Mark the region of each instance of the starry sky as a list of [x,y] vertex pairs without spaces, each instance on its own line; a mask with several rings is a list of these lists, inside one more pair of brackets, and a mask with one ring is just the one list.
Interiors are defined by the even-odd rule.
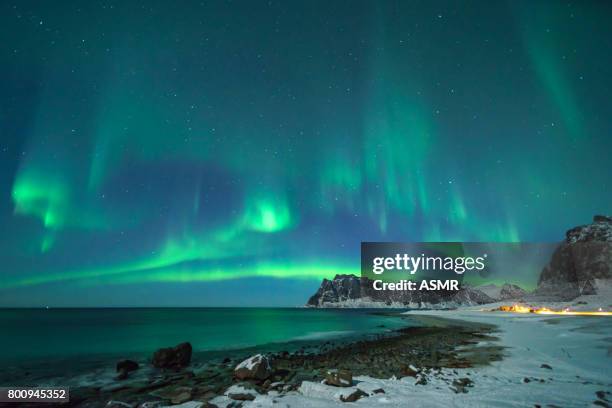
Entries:
[[[594,214],[612,211],[612,101],[612,4],[604,2],[430,1],[98,1],[82,2],[4,1],[0,11],[0,306],[221,306],[302,305],[323,278],[340,273],[359,273],[360,241],[416,241],[548,242],[561,240],[566,229],[589,222]],[[539,271],[507,277],[532,287]]]

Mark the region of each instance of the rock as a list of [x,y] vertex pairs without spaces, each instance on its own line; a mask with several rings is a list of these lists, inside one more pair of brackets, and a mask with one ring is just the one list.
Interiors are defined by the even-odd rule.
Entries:
[[265,380],[269,378],[273,371],[269,359],[265,356],[261,354],[257,354],[242,362],[234,369],[234,377],[240,380],[254,379],[255,380]]
[[593,221],[596,223],[605,223],[612,224],[612,216],[596,215],[593,217]]
[[359,389],[357,389],[346,397],[345,398],[342,394],[339,399],[343,402],[354,402],[364,397],[368,397],[368,394],[363,391]]
[[151,395],[167,400],[169,400],[174,404],[181,404],[188,401],[192,399],[193,393],[193,388],[185,386],[171,386],[151,393]]
[[253,394],[245,393],[232,393],[227,396],[231,399],[239,401],[252,401],[256,398]]
[[116,378],[118,380],[124,380],[128,378],[128,373],[136,370],[139,368],[139,364],[132,360],[120,360],[116,366],[116,370],[118,374]]
[[388,306],[424,305],[431,304],[448,303],[454,305],[474,305],[494,302],[494,300],[479,290],[464,285],[457,291],[434,290],[412,291],[382,290],[373,290],[373,280],[366,277],[358,277],[354,275],[337,274],[332,281],[324,278],[318,290],[308,301],[306,306],[313,307],[323,307],[345,305],[352,306],[359,305],[360,300],[368,304],[375,303],[384,304]]
[[183,391],[174,396],[170,400],[172,404],[180,404],[184,403],[188,401],[192,398],[192,393],[187,391]]
[[528,383],[532,381],[528,378],[526,377],[522,379],[523,383]]
[[466,388],[471,387],[473,387],[473,382],[471,379],[467,378],[458,378],[460,379],[455,379],[452,383],[452,384],[454,388],[452,388],[455,393],[466,393],[468,392]]
[[537,288],[535,294],[550,297],[556,300],[571,300],[582,295],[597,294],[598,286],[601,282],[612,282],[612,222],[609,216],[598,215],[594,217],[593,223],[573,228],[567,231],[565,240],[556,248],[549,263],[545,266],[540,275]]
[[376,389],[371,392],[374,394],[378,394],[382,393],[383,394],[385,393],[384,389],[380,388]]
[[340,369],[342,370],[331,369],[326,371],[324,380],[325,384],[333,386],[342,387],[348,387],[353,384],[352,371]]
[[418,372],[415,367],[406,365],[404,364],[400,364],[401,375],[404,376],[417,377],[415,376],[419,373]]
[[116,367],[116,371],[119,372],[124,371],[129,372],[137,370],[139,368],[139,364],[135,361],[125,359],[127,360],[122,360],[117,363]]
[[541,364],[541,366],[539,367],[547,369],[552,370],[552,367],[550,365],[546,364]]
[[159,349],[154,353],[152,361],[153,366],[160,368],[180,368],[188,366],[190,362],[192,353],[192,347],[190,343],[186,342],[173,347]]
[[427,385],[428,382],[426,377],[424,376],[420,376],[415,383],[415,385]]

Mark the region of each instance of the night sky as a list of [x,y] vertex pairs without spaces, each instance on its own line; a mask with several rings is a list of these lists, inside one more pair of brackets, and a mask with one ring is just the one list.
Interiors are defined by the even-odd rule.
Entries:
[[[568,227],[588,223],[594,214],[612,212],[612,24],[612,4],[603,1],[551,2],[327,1],[171,1],[1,2],[0,11],[0,306],[261,305],[302,305],[322,279],[340,273],[359,273],[360,241],[473,241],[516,242],[559,241]],[[533,286],[539,270],[507,277],[511,281]]]

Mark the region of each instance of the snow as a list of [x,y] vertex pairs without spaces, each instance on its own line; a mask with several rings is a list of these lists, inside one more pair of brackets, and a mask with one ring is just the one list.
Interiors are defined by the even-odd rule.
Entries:
[[352,299],[348,299],[335,302],[323,302],[316,308],[359,308],[382,309],[446,309],[458,307],[458,303],[453,301],[436,303],[429,303],[425,302],[417,303],[411,303],[407,304],[400,302],[390,302],[388,303],[379,301],[375,301],[368,297],[362,297],[364,298]]
[[265,362],[266,366],[267,365],[269,364],[267,358],[266,358],[261,354],[257,354],[245,360],[238,365],[236,366],[235,370],[242,369],[240,368],[245,368],[250,371],[254,369],[256,365],[262,363],[260,362]]
[[[464,369],[443,369],[439,376],[429,375],[427,385],[417,385],[414,377],[379,379],[362,376],[355,377],[355,386],[341,388],[305,381],[298,390],[282,395],[272,391],[267,395],[257,395],[255,401],[245,401],[243,407],[302,407],[309,408],[346,407],[348,403],[340,402],[340,396],[347,396],[358,388],[370,395],[351,404],[362,406],[406,407],[407,403],[415,407],[527,407],[553,405],[565,407],[577,407],[590,406],[597,400],[596,391],[612,391],[612,362],[610,354],[610,340],[612,336],[612,318],[596,317],[555,316],[531,314],[516,314],[488,311],[502,303],[450,310],[411,311],[406,313],[466,321],[495,324],[499,329],[495,334],[500,341],[482,342],[479,346],[493,345],[506,347],[504,359],[484,367]],[[549,307],[561,308],[569,306],[591,310],[598,307],[607,308],[612,299],[607,293],[594,296],[585,296],[568,303],[545,304]],[[469,377],[475,383],[466,393],[455,393],[450,387],[452,379]],[[231,401],[224,396],[211,401],[222,408]],[[386,393],[373,393],[381,387]],[[584,305],[574,305],[585,301],[590,304]],[[548,370],[543,364],[553,368]]]

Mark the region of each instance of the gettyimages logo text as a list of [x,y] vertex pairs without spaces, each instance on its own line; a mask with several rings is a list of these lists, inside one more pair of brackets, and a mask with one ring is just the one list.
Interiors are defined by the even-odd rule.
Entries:
[[419,271],[433,271],[437,270],[442,271],[452,271],[458,274],[462,274],[468,271],[475,270],[482,271],[486,266],[484,262],[487,257],[487,254],[477,257],[454,257],[428,256],[421,254],[418,256],[411,256],[407,253],[399,254],[399,253],[392,257],[375,257],[372,261],[372,270],[374,274],[381,274],[388,270],[406,271],[412,275]]

